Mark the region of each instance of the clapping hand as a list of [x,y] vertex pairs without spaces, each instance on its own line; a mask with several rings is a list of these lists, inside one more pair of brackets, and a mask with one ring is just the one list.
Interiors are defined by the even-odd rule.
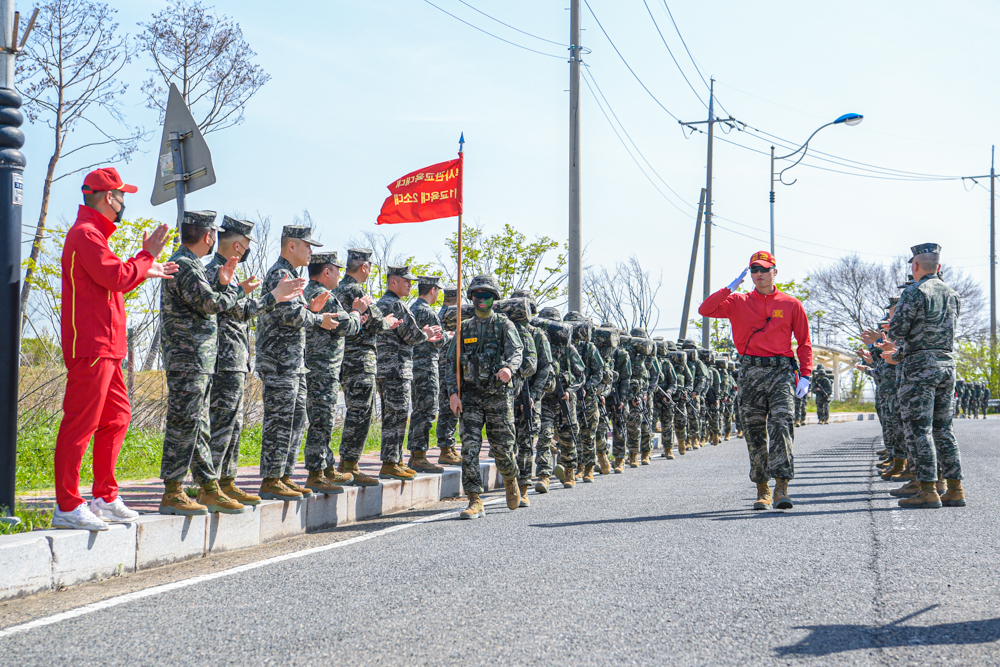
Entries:
[[324,291],[311,300],[309,306],[309,310],[314,313],[319,313],[323,308],[331,296],[330,291]]
[[301,295],[306,282],[305,278],[294,278],[290,276],[286,276],[279,283],[271,293],[278,303],[287,302]]
[[441,327],[437,326],[427,325],[422,330],[427,336],[429,342],[439,342],[442,338],[442,331]]
[[231,257],[219,270],[218,276],[219,282],[222,286],[228,286],[231,282],[234,276],[237,263],[239,261],[237,257]]
[[324,313],[321,325],[322,329],[332,330],[338,327],[340,322],[338,316],[334,313]]
[[363,296],[365,297],[355,298],[352,304],[352,309],[361,313],[365,313],[371,305],[371,299],[367,296]]
[[395,329],[401,324],[401,320],[397,319],[394,315],[389,314],[389,315],[384,316],[384,322],[388,325],[390,329]]
[[[151,234],[144,232],[142,246],[143,250],[150,253],[155,259],[161,254],[166,244],[170,229],[168,225],[162,224],[157,227]],[[154,276],[158,278],[164,276]]]
[[176,263],[172,262],[160,263],[154,262],[150,267],[145,276],[145,279],[159,278],[166,279],[173,279],[173,274],[177,272],[179,267]]
[[246,295],[248,295],[256,289],[262,282],[255,276],[251,276],[243,281],[239,283],[239,287],[241,287]]

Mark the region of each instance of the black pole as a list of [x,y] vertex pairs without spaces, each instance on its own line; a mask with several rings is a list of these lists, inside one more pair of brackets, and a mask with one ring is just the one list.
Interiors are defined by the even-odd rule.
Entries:
[[24,134],[19,128],[22,124],[21,97],[16,91],[0,87],[0,280],[0,316],[5,320],[0,325],[0,516],[12,516],[15,506],[18,382],[19,378],[20,324],[19,304],[21,265],[20,233],[22,217],[23,173],[26,162],[24,156],[19,149],[24,145]]

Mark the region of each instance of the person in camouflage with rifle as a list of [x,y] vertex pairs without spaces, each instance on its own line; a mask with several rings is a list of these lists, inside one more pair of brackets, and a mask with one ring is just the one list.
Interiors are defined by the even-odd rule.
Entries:
[[449,326],[445,325],[444,314],[449,307],[455,308],[457,301],[457,288],[453,286],[445,286],[443,290],[443,304],[437,314],[444,330],[442,341],[442,351],[439,355],[438,370],[439,395],[437,423],[435,428],[439,452],[438,465],[446,466],[451,465],[462,466],[462,458],[455,450],[455,435],[458,422],[458,417],[450,410],[449,395],[445,389],[447,385],[448,359],[443,352],[454,337],[455,329],[454,322]]
[[812,391],[815,396],[817,412],[817,420],[819,424],[829,424],[830,413],[829,409],[833,386],[831,378],[823,364],[817,364],[815,374],[815,378],[812,384]]
[[420,328],[432,327],[441,330],[441,338],[435,341],[427,340],[414,346],[412,358],[412,404],[407,441],[410,457],[407,466],[415,471],[437,474],[443,473],[443,468],[434,465],[427,458],[430,430],[437,415],[440,402],[440,353],[450,340],[443,332],[439,316],[432,307],[440,296],[439,276],[418,276],[418,298],[411,302],[409,309]]
[[596,441],[600,417],[600,393],[605,377],[605,363],[592,339],[593,321],[576,311],[570,311],[563,317],[564,321],[574,324],[573,342],[581,356],[585,369],[583,386],[578,390],[577,419],[580,429],[580,465],[577,469],[577,477],[587,484],[594,481],[593,471],[597,461]]
[[672,341],[667,341],[660,337],[654,339],[656,345],[657,357],[660,368],[660,381],[654,389],[654,404],[656,408],[653,412],[654,420],[658,418],[660,423],[662,451],[661,457],[673,460],[673,447],[675,396],[678,380],[673,364],[669,361],[668,354],[676,348]]
[[596,437],[596,452],[598,469],[602,475],[611,474],[611,464],[608,458],[608,451],[609,447],[608,436],[613,427],[613,421],[617,421],[618,409],[615,396],[620,395],[619,373],[615,370],[615,359],[619,342],[619,331],[608,323],[603,323],[600,327],[596,328],[591,338],[594,342],[600,355],[605,362],[605,379],[601,385],[600,400],[600,419]]
[[[558,440],[559,459],[552,471],[566,489],[575,487],[575,470],[579,461],[579,425],[577,419],[577,389],[585,382],[585,365],[578,351],[572,342],[573,326],[561,322],[562,316],[556,308],[548,307],[540,310],[537,320],[538,326],[545,326],[552,352],[556,378],[554,390],[543,398],[539,446],[548,446],[555,436]],[[536,492],[544,493],[548,491],[549,480],[546,471],[537,470]]]

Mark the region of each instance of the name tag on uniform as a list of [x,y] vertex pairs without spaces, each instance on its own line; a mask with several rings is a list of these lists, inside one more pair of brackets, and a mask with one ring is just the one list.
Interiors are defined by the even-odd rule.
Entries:
[[478,338],[474,337],[470,338],[466,338],[463,340],[464,344],[472,344],[478,342]]

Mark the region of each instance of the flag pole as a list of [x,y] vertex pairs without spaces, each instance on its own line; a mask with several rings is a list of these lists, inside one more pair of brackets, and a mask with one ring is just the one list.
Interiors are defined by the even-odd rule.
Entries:
[[[457,395],[461,400],[461,354],[462,338],[461,334],[462,324],[462,266],[463,244],[463,231],[462,226],[463,214],[461,207],[458,219],[458,245],[457,268],[457,299],[456,303],[457,311],[456,338],[456,369]],[[460,137],[459,146],[459,156],[462,160],[459,172],[459,202],[463,204],[464,160],[464,131]]]

